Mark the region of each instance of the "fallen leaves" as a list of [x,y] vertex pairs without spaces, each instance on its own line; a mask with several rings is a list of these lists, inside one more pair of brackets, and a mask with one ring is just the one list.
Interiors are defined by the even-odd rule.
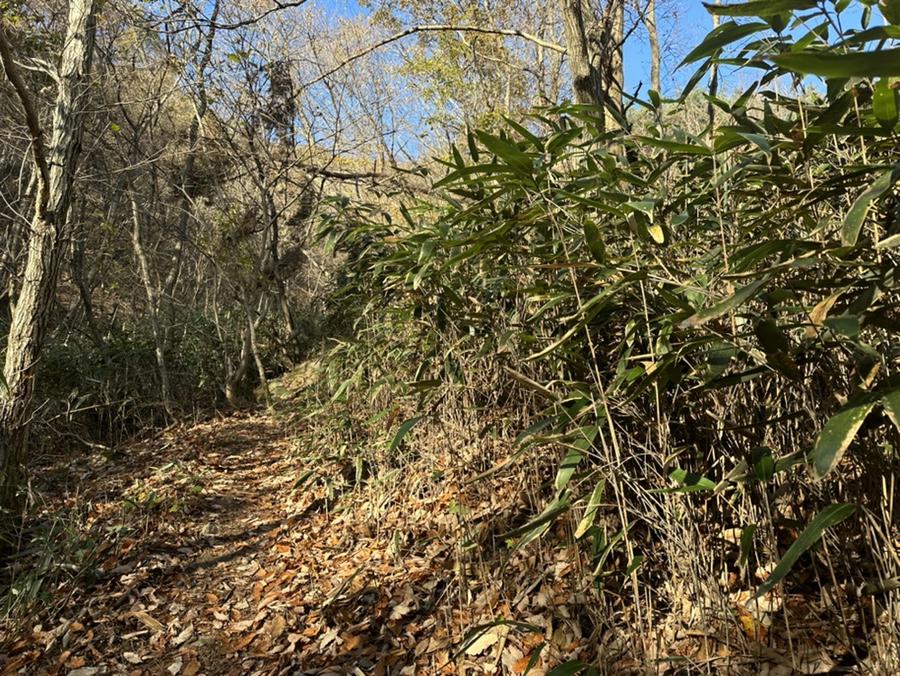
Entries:
[[[0,657],[2,673],[105,674],[196,676],[200,674],[360,673],[381,676],[473,673],[539,676],[567,660],[589,660],[601,654],[617,655],[609,673],[638,673],[642,667],[628,642],[634,621],[620,598],[611,602],[619,636],[585,630],[596,603],[583,550],[566,543],[566,532],[522,548],[506,561],[507,549],[495,536],[508,530],[509,515],[520,499],[519,486],[495,476],[490,485],[469,481],[473,472],[451,465],[383,477],[364,490],[348,485],[347,463],[335,461],[332,471],[298,456],[284,430],[268,416],[245,416],[216,421],[135,445],[121,460],[78,470],[89,509],[86,528],[101,544],[97,581],[59,590],[60,603],[22,628]],[[659,662],[721,660],[726,646],[711,630],[693,634],[677,626],[678,619],[696,612],[689,593],[672,588],[667,593],[684,601],[666,620],[657,620],[658,646],[644,650]],[[748,593],[733,590],[734,615],[746,641],[776,640],[769,619],[781,605],[759,611],[741,607]],[[466,644],[470,630],[478,625],[484,629]]]

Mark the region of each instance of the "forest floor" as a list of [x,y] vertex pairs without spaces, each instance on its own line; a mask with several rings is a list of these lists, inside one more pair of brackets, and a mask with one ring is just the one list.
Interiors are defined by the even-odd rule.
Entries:
[[496,535],[516,526],[503,515],[523,512],[523,486],[496,476],[489,482],[469,482],[459,467],[404,468],[388,477],[361,477],[362,466],[307,458],[298,442],[298,429],[266,413],[242,413],[190,427],[174,428],[124,448],[112,458],[100,454],[50,463],[34,479],[44,501],[44,532],[58,521],[57,537],[70,538],[72,565],[46,560],[38,553],[24,555],[19,577],[41,576],[52,565],[58,582],[44,593],[37,612],[6,618],[0,629],[0,674],[134,675],[305,674],[409,675],[544,674],[562,662],[605,654],[608,674],[744,673],[791,674],[790,663],[776,655],[752,665],[710,635],[659,624],[652,642],[621,630],[635,621],[626,602],[613,608],[619,629],[599,622],[577,549],[538,541],[510,557]]
[[[495,590],[477,588],[465,606],[448,602],[448,590],[456,576],[453,538],[435,536],[421,546],[412,548],[387,519],[375,524],[365,517],[372,495],[356,491],[340,496],[340,475],[335,482],[303,482],[311,474],[280,422],[266,414],[241,414],[188,428],[175,429],[132,445],[109,459],[99,456],[46,468],[40,479],[47,505],[63,505],[84,515],[80,545],[94,565],[60,582],[34,616],[7,621],[5,641],[0,646],[0,673],[89,675],[222,674],[408,674],[523,673],[542,633],[510,631],[502,625],[467,646],[461,659],[453,659],[467,628],[511,609]],[[408,508],[447,515],[446,505],[413,499]],[[577,639],[560,630],[554,638],[562,649]],[[404,529],[410,514],[397,514],[396,527]],[[530,674],[544,673],[539,659]],[[26,565],[40,567],[40,562],[25,556]]]

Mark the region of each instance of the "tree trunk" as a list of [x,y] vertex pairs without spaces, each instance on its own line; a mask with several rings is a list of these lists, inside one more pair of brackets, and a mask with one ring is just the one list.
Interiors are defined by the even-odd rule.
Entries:
[[135,256],[137,260],[141,279],[147,298],[149,322],[154,341],[156,360],[160,379],[161,395],[166,412],[170,418],[174,418],[168,370],[165,355],[164,337],[160,325],[158,317],[160,304],[159,298],[160,294],[153,281],[150,271],[149,261],[143,246],[142,223],[142,214],[132,187],[130,185],[133,229],[132,240]]
[[610,19],[607,23],[609,28],[608,32],[604,32],[604,38],[599,47],[602,51],[609,54],[609,64],[604,72],[607,84],[608,95],[615,110],[621,113],[624,109],[623,97],[624,87],[624,69],[623,52],[624,40],[625,0],[608,0],[606,8],[610,13]]
[[622,44],[624,39],[624,0],[607,0],[600,16],[592,8],[589,0],[558,0],[563,23],[575,104],[591,104],[598,108],[596,115],[599,131],[606,131],[609,127],[610,109],[621,113],[623,80]]
[[21,517],[24,509],[25,465],[28,459],[28,431],[35,377],[55,295],[61,260],[65,249],[66,227],[76,161],[79,154],[83,114],[95,32],[94,11],[95,0],[70,0],[67,31],[59,69],[59,84],[50,145],[45,147],[37,111],[14,62],[11,48],[4,31],[0,26],[0,56],[6,73],[22,105],[31,140],[37,179],[37,186],[25,269],[9,332],[0,399],[0,534],[8,533]]
[[559,0],[565,36],[574,100],[575,104],[588,104],[600,107],[604,106],[606,93],[604,89],[599,59],[592,48],[590,34],[596,20],[587,0]]
[[15,303],[17,288],[15,281],[15,262],[19,249],[19,243],[21,239],[21,226],[10,218],[2,234],[4,245],[0,255],[0,315],[3,319],[10,320]]
[[650,74],[651,88],[659,93],[661,85],[660,80],[660,50],[658,33],[656,21],[656,0],[647,0],[647,4],[643,13],[642,18],[648,37],[648,44],[650,52]]
[[188,149],[181,172],[179,188],[180,192],[179,217],[170,270],[162,286],[162,295],[166,298],[173,297],[181,272],[185,244],[188,240],[188,224],[193,212],[193,207],[190,192],[194,179],[194,167],[200,147],[199,142],[201,125],[208,108],[209,99],[206,87],[206,71],[212,59],[216,32],[216,24],[220,7],[220,0],[214,0],[208,31],[204,39],[198,23],[197,29],[199,34],[194,50],[195,57],[203,51],[196,66],[194,84],[196,88],[195,113],[191,121],[188,136]]
[[90,336],[95,346],[101,353],[105,353],[105,342],[97,324],[92,298],[92,279],[89,279],[86,273],[84,260],[85,248],[83,242],[77,242],[74,246],[71,254],[70,269],[71,279],[78,290]]

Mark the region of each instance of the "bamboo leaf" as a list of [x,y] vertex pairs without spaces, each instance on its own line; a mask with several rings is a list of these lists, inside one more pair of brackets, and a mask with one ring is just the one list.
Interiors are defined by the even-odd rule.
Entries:
[[765,446],[759,446],[751,450],[750,457],[750,463],[752,467],[754,476],[760,481],[767,484],[775,476],[775,462],[770,448]]
[[699,312],[680,323],[681,328],[695,328],[712,319],[728,313],[756,295],[771,279],[770,274],[743,287],[727,298],[706,309]]
[[736,133],[758,147],[768,158],[772,158],[772,149],[764,135],[755,133],[737,131]]
[[885,77],[900,76],[900,49],[887,49],[868,52],[859,52],[842,54],[815,52],[804,52],[788,53],[772,56],[770,61],[783,68],[798,73],[821,76],[826,78]]
[[854,34],[834,46],[839,47],[862,44],[866,42],[886,40],[900,38],[900,27],[896,26],[876,26]]
[[712,150],[703,145],[684,143],[666,139],[658,139],[650,137],[640,136],[632,137],[643,144],[679,153],[706,156],[713,155]]
[[745,605],[749,605],[754,601],[770,591],[784,579],[801,555],[818,541],[826,529],[840,522],[852,514],[856,509],[856,505],[848,503],[840,503],[827,506],[821,511],[803,531],[797,539],[789,548],[770,575],[761,585]]
[[876,83],[874,87],[873,98],[873,111],[875,115],[882,127],[888,130],[893,129],[896,125],[898,119],[897,90],[892,86],[889,78],[882,77]]
[[886,192],[894,183],[896,179],[897,167],[886,171],[866,190],[856,199],[846,214],[842,227],[842,246],[855,246],[864,221],[872,202]]
[[764,319],[757,323],[754,332],[764,352],[769,353],[781,352],[785,354],[789,354],[791,350],[791,344],[787,336],[780,328],[774,320],[770,319]]
[[389,447],[389,453],[394,452],[409,432],[418,422],[422,420],[425,416],[418,416],[408,420],[401,424]]
[[489,150],[519,173],[528,176],[532,174],[533,165],[531,156],[520,150],[516,145],[480,130],[475,132],[478,138],[485,146]]
[[753,543],[756,528],[756,524],[750,524],[741,531],[740,543],[739,566],[742,571],[745,569]]
[[624,576],[629,576],[642,565],[644,558],[642,555],[635,555],[629,563],[624,572]]
[[554,154],[567,146],[584,131],[579,127],[574,127],[569,129],[557,132],[546,142],[546,149],[549,154]]
[[502,540],[510,540],[522,536],[512,544],[502,566],[503,569],[508,564],[515,552],[528,543],[541,536],[559,516],[570,508],[569,499],[570,493],[564,489],[544,510],[540,515],[523,526],[501,535]]
[[542,152],[544,151],[544,147],[542,139],[535,135],[528,129],[511,118],[505,116],[503,121],[519,133],[522,137],[533,145],[538,151]]
[[827,474],[836,466],[849,446],[867,416],[875,404],[875,400],[872,396],[866,395],[855,398],[844,408],[828,420],[819,435],[811,454],[813,477],[818,480],[823,478]]
[[658,224],[652,224],[647,227],[647,231],[654,242],[661,245],[666,243],[667,237],[667,232],[665,228]]
[[704,3],[705,7],[710,14],[721,16],[732,16],[745,17],[749,16],[760,17],[772,17],[786,12],[801,11],[815,8],[817,4],[815,0],[751,0],[747,2],[731,4],[718,4]]
[[672,469],[668,474],[668,477],[684,485],[678,487],[654,490],[654,492],[664,493],[673,492],[691,492],[705,490],[714,490],[716,486],[715,482],[701,475],[696,474],[680,468]]
[[895,248],[900,246],[900,234],[896,234],[885,238],[879,241],[876,245],[876,249],[886,249]]
[[593,523],[597,511],[601,503],[601,500],[605,486],[605,481],[601,479],[595,486],[588,501],[584,514],[579,524],[574,533],[574,538],[577,540],[584,536]]
[[765,30],[769,27],[767,23],[759,22],[740,24],[733,21],[729,21],[722,24],[709,33],[702,42],[689,53],[680,63],[679,67],[714,55],[723,47],[728,45],[761,30]]
[[598,226],[590,220],[584,220],[583,227],[585,241],[592,256],[597,263],[603,264],[606,260],[606,248]]
[[859,317],[852,315],[842,315],[837,317],[830,317],[823,320],[823,326],[830,330],[831,334],[843,336],[852,340],[857,340],[861,329],[861,325]]
[[627,202],[627,206],[631,207],[636,212],[640,212],[649,216],[652,217],[656,204],[656,200],[640,200],[640,201]]
[[885,413],[897,429],[900,430],[900,387],[890,391],[883,395],[880,402],[883,408]]
[[503,174],[510,175],[514,173],[509,165],[498,163],[485,164],[470,166],[452,172],[434,184],[435,189],[456,183],[462,180],[477,180],[468,178],[476,175],[483,174],[485,178],[498,176]]
[[466,167],[465,161],[464,161],[460,152],[455,144],[451,144],[451,152],[453,156],[455,164],[460,170]]
[[471,157],[474,162],[478,162],[480,155],[479,149],[478,149],[475,137],[471,130],[467,130],[467,143]]
[[[458,650],[452,658],[457,659],[469,650],[478,640],[498,627],[507,626],[524,632],[541,634],[544,628],[530,623],[499,618],[491,622],[478,625],[468,630]],[[543,644],[537,647],[536,653],[539,653]]]
[[292,490],[299,490],[309,479],[315,475],[315,470],[307,470],[296,480],[292,486]]
[[598,433],[598,426],[588,426],[590,427],[581,428],[578,432],[580,436],[575,441],[567,452],[558,470],[555,480],[556,489],[560,491],[565,488]]
[[535,648],[527,664],[523,673],[523,676],[527,676],[530,671],[538,662],[540,658],[541,653],[543,649],[546,645],[546,643],[542,641]]

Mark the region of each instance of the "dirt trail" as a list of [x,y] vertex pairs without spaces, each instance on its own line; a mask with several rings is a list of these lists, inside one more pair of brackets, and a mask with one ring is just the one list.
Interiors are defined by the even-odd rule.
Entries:
[[457,673],[449,662],[450,635],[432,619],[427,630],[421,627],[445,587],[448,573],[437,558],[410,557],[399,567],[372,537],[370,525],[356,523],[351,510],[335,516],[327,491],[294,486],[306,470],[277,421],[266,415],[252,415],[218,420],[133,445],[113,460],[71,465],[50,478],[66,495],[48,496],[48,503],[90,506],[85,526],[99,541],[95,580],[80,578],[55,591],[52,614],[31,619],[0,658],[1,673],[90,675],[95,674],[315,674],[322,673],[377,674]]
[[[313,449],[301,431],[264,414],[241,414],[188,428],[175,429],[123,449],[115,458],[94,457],[62,463],[39,474],[47,511],[35,522],[69,524],[63,535],[71,540],[53,562],[61,582],[51,590],[37,615],[0,625],[0,674],[88,676],[114,674],[133,676],[303,675],[414,676],[501,674],[540,676],[568,660],[594,660],[600,652],[610,653],[609,672],[624,676],[647,672],[627,648],[633,637],[620,627],[597,623],[582,551],[566,543],[565,528],[511,554],[504,533],[523,524],[522,485],[515,473],[497,474],[488,482],[471,480],[489,464],[503,460],[474,445],[469,451],[438,443],[430,454],[416,446],[417,460],[379,456],[380,445],[369,450],[379,464],[371,476],[340,456],[340,449]],[[695,637],[672,639],[666,643],[672,656],[697,655],[703,646]],[[41,566],[38,555],[23,559],[26,566]],[[656,666],[653,674],[686,673]],[[630,622],[627,608],[619,613],[622,627]],[[60,566],[77,562],[82,553],[90,565]],[[723,673],[760,673],[730,669]]]

